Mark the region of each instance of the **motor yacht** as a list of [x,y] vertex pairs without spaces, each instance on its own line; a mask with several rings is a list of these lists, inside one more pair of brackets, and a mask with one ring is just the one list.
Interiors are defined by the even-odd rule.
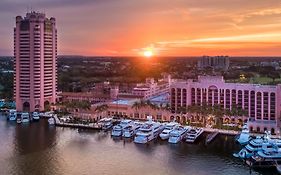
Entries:
[[52,117],[48,119],[48,124],[51,125],[55,125],[55,119]]
[[102,127],[102,130],[109,130],[113,125],[113,123],[112,118],[103,118],[99,121],[99,125],[100,123]]
[[21,119],[22,123],[29,123],[30,119],[29,113],[25,112],[24,111],[21,115]]
[[113,127],[111,134],[113,136],[117,137],[122,136],[122,134],[123,128],[124,128],[129,125],[134,123],[132,122],[134,121],[127,119],[123,119],[125,120],[121,120],[119,124],[114,126]]
[[202,128],[192,128],[187,132],[186,139],[185,141],[189,143],[194,143],[197,139],[204,131]]
[[258,136],[254,139],[250,140],[250,142],[243,148],[237,153],[234,153],[233,156],[236,157],[244,159],[247,159],[254,155],[257,152],[261,150],[262,150],[262,146],[268,143],[271,139],[270,134],[269,132],[265,132],[266,135],[262,137],[260,136]]
[[170,143],[174,143],[174,144],[179,142],[183,139],[184,139],[187,133],[190,128],[190,127],[177,126],[177,127],[173,129],[170,133],[170,135],[168,141]]
[[49,118],[53,117],[54,113],[53,111],[46,111],[48,112],[40,113],[39,112],[39,117]]
[[150,118],[149,121],[145,122],[144,125],[142,125],[138,132],[137,132],[135,137],[134,140],[135,143],[143,143],[141,144],[147,143],[156,138],[157,138],[164,128],[164,127],[161,123],[152,121],[152,118]]
[[39,114],[38,112],[33,112],[32,115],[32,117],[34,121],[38,121],[40,119]]
[[244,145],[248,144],[248,142],[249,142],[251,138],[249,129],[248,128],[247,124],[245,124],[242,129],[242,131],[238,136],[236,140],[239,144]]
[[250,158],[246,163],[252,167],[272,167],[281,164],[281,148],[273,142],[270,143],[265,145],[263,145],[261,150],[260,150],[255,154],[251,156],[251,160]]
[[9,110],[8,120],[11,121],[16,121],[17,117],[17,111],[13,109]]
[[123,128],[123,132],[122,136],[128,138],[129,138],[135,135],[136,133],[142,125],[143,124],[139,122],[135,122],[132,124],[130,124]]
[[16,119],[17,124],[21,124],[22,122],[22,121],[21,117],[17,117],[17,121]]
[[113,127],[113,128],[111,132],[111,135],[117,137],[122,136],[122,131],[123,127],[119,124],[114,126]]
[[169,139],[170,133],[172,130],[176,128],[179,124],[180,123],[174,122],[169,122],[171,123],[167,123],[164,128],[164,130],[159,134],[161,135],[159,135],[162,140],[166,140]]

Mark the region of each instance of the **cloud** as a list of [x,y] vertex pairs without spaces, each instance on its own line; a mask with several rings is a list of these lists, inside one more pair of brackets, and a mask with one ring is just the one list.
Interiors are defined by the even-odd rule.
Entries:
[[[281,29],[281,7],[280,0],[257,0],[253,1],[237,0],[205,0],[203,1],[193,0],[88,0],[0,0],[0,24],[1,22],[0,35],[1,40],[0,47],[0,55],[4,53],[3,49],[12,53],[13,29],[15,22],[15,16],[20,15],[24,16],[28,6],[32,6],[34,10],[46,12],[48,17],[54,16],[57,20],[57,24],[59,41],[59,54],[71,54],[92,55],[99,54],[109,55],[128,54],[132,55],[136,54],[144,48],[153,45],[154,49],[159,51],[159,54],[165,53],[174,54],[188,54],[193,53],[193,50],[201,50],[195,53],[207,52],[211,50],[205,48],[217,48],[218,52],[226,45],[229,51],[231,46],[244,50],[247,48],[252,51],[252,47],[263,47],[278,54],[276,45],[281,39],[279,32]],[[272,49],[268,48],[272,45]]]

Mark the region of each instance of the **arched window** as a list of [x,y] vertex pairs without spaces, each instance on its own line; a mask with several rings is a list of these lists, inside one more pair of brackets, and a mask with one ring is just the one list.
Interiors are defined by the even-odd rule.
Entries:
[[30,103],[28,102],[24,102],[23,105],[23,111],[25,112],[29,112],[30,110]]

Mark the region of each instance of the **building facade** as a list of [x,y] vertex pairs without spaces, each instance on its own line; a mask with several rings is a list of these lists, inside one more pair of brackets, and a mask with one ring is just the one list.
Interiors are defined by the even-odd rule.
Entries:
[[198,61],[198,69],[202,69],[207,68],[217,69],[228,70],[229,66],[229,57],[227,56],[205,56],[201,57]]
[[179,113],[181,107],[186,107],[197,104],[198,105],[206,104],[209,105],[220,105],[222,108],[231,110],[234,106],[238,108],[242,109],[246,111],[246,117],[249,118],[249,128],[251,131],[262,132],[266,130],[271,130],[271,132],[275,133],[279,132],[280,122],[281,89],[281,85],[272,86],[268,85],[250,84],[230,83],[226,83],[222,76],[199,76],[197,80],[189,80],[182,82],[178,82],[171,85],[171,107],[173,113]]
[[15,71],[14,78],[14,96],[16,103],[16,109],[19,111],[43,111],[46,106],[56,102],[57,90],[57,35],[56,22],[55,18],[46,18],[45,14],[34,12],[28,12],[25,17],[17,16],[16,19],[16,26],[14,29],[14,67]]
[[173,81],[171,78],[172,77],[168,74],[165,74],[162,79],[158,80],[157,82],[152,78],[147,78],[145,83],[140,83],[136,85],[137,86],[133,88],[132,93],[133,95],[137,95],[142,97],[143,99],[147,99],[161,94],[168,93],[170,88],[170,86]]

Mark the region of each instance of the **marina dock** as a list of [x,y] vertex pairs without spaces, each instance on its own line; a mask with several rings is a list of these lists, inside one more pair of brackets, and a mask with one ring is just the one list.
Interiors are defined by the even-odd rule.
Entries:
[[205,143],[208,144],[214,140],[215,138],[219,133],[218,130],[217,132],[213,132],[207,135]]
[[236,135],[240,133],[238,131],[230,130],[217,129],[211,128],[203,128],[204,132],[209,132],[213,133],[214,132],[218,132],[219,134],[232,135]]

